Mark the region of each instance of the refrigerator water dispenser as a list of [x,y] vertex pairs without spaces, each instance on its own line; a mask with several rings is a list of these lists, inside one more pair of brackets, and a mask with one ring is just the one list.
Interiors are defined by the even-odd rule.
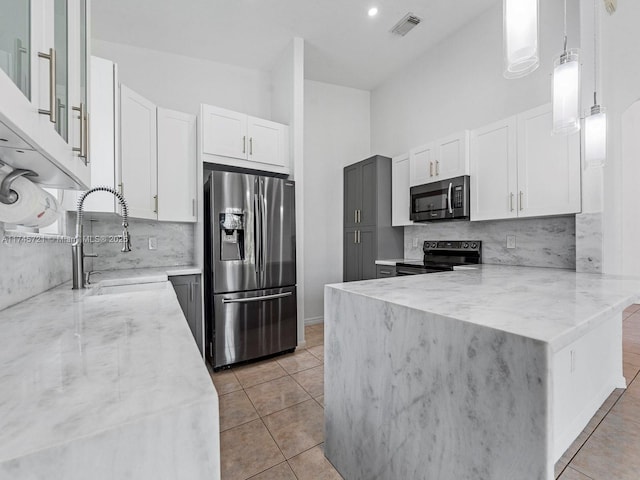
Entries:
[[220,253],[220,260],[225,261],[244,260],[245,256],[244,237],[244,214],[240,213],[220,213],[219,217]]

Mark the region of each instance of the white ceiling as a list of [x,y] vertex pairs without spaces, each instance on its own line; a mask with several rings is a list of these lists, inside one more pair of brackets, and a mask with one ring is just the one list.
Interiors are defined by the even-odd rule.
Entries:
[[[269,71],[293,36],[305,38],[305,78],[370,90],[393,73],[467,23],[499,0],[182,0],[107,0],[92,2],[92,35],[97,39],[143,47],[255,69]],[[410,11],[424,20],[404,38],[389,32],[397,21]],[[375,18],[368,17],[367,12],[371,6],[377,6],[380,12]]]

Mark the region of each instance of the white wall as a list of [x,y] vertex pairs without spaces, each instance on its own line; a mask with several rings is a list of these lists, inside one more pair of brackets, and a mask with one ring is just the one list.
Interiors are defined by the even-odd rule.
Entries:
[[[535,72],[521,79],[507,80],[503,78],[502,39],[502,2],[496,2],[496,5],[392,77],[372,92],[372,152],[392,156],[406,152],[411,148],[459,130],[475,128],[551,101],[551,75],[554,59],[562,49],[562,2],[557,0],[540,0],[540,45],[541,65]],[[568,0],[569,36],[569,47],[579,46],[579,15],[578,0]]]
[[640,235],[640,200],[638,196],[638,187],[640,183],[639,150],[633,155],[622,155],[621,115],[634,102],[640,98],[640,31],[637,26],[640,16],[640,1],[620,1],[618,5],[618,11],[612,16],[602,12],[602,85],[601,104],[607,108],[609,134],[608,143],[608,156],[604,177],[604,270],[608,273],[640,274],[640,260],[637,254],[638,235]]
[[271,79],[269,73],[153,50],[92,39],[92,54],[118,63],[120,80],[129,87],[162,107],[194,114],[198,113],[200,104],[205,103],[269,119],[271,112]]
[[305,182],[304,197],[304,231],[305,245],[304,260],[305,300],[305,320],[313,322],[323,317],[324,284],[342,281],[342,269],[343,167],[364,159],[370,156],[370,93],[366,91],[306,80],[304,100],[304,178]]

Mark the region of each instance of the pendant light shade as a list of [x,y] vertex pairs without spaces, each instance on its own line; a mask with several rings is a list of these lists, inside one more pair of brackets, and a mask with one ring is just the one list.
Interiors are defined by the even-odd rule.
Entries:
[[580,130],[580,66],[578,52],[575,48],[564,53],[554,61],[553,82],[553,134],[567,135],[574,133]]
[[604,165],[606,158],[607,132],[607,122],[605,109],[595,104],[591,109],[590,115],[585,117],[584,135],[585,137],[585,160],[588,166],[600,166]]
[[503,0],[503,34],[504,56],[504,77],[509,79],[523,77],[537,69],[539,65],[538,40],[538,0]]

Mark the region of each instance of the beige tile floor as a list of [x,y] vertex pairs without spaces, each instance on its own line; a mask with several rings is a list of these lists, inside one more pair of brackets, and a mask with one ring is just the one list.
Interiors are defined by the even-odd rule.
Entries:
[[306,348],[297,349],[295,353],[211,374],[220,398],[221,459],[221,480],[337,480],[342,478],[323,455],[323,359],[323,324],[305,327]]
[[[220,399],[222,480],[330,480],[342,478],[323,455],[323,324],[306,327],[306,347],[288,355],[212,374]],[[579,437],[556,464],[556,477],[560,480],[640,480],[640,305],[633,305],[625,310],[623,324],[623,359],[628,388],[616,390],[602,406]]]

